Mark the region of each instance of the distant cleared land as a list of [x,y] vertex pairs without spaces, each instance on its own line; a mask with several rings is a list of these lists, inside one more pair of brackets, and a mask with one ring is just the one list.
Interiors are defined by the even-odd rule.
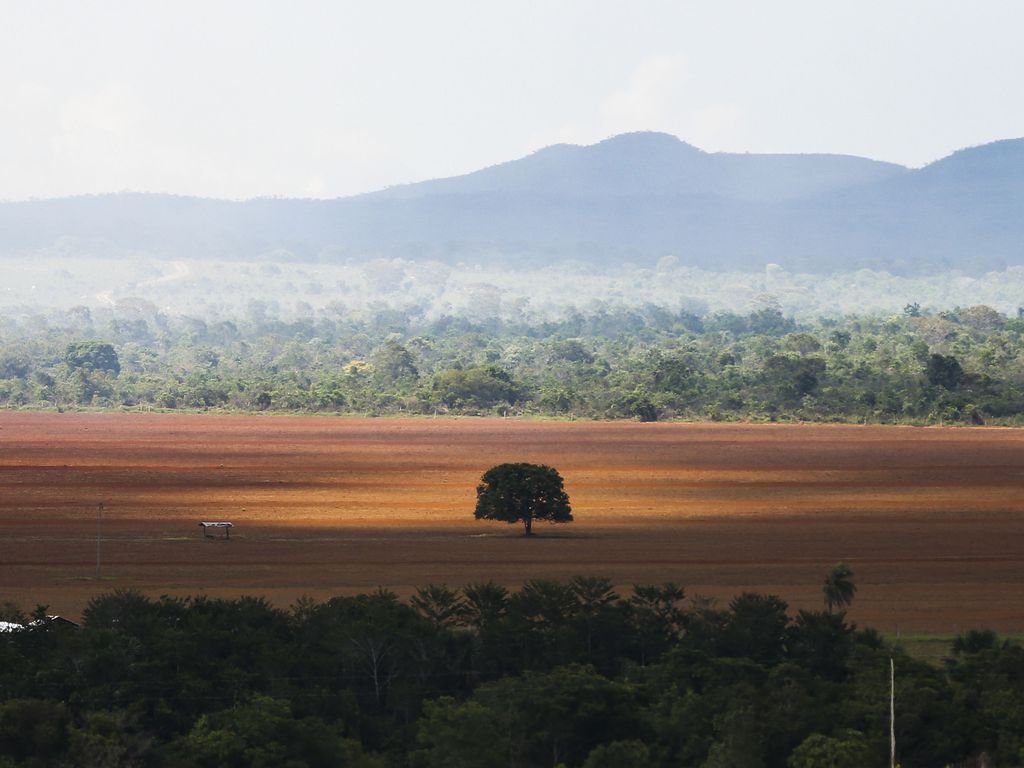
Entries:
[[[0,412],[0,596],[30,608],[40,601],[57,613],[77,615],[93,593],[128,586],[153,594],[262,594],[285,605],[304,593],[320,598],[384,586],[408,595],[416,585],[444,582],[452,586],[491,578],[514,586],[530,578],[601,574],[628,590],[631,584],[676,581],[693,593],[728,597],[746,589],[778,593],[796,607],[821,607],[820,584],[827,567],[842,559],[854,566],[859,592],[850,618],[886,631],[952,632],[983,625],[1007,632],[1024,632],[1024,494],[1024,430],[845,426],[417,420]],[[532,541],[521,537],[521,528],[473,520],[475,485],[484,470],[505,460],[550,463],[564,475],[577,521],[566,526],[542,526]],[[235,522],[230,541],[204,539],[197,524],[203,519]],[[101,502],[101,578],[95,581],[98,507]]]

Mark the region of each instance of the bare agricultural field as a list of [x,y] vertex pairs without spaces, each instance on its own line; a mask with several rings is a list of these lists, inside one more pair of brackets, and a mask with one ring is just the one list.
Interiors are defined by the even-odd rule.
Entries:
[[[384,586],[403,594],[429,581],[457,585],[491,578],[514,586],[534,577],[609,576],[626,591],[632,583],[679,582],[688,592],[727,598],[745,589],[778,593],[796,607],[820,607],[824,570],[841,559],[854,566],[859,592],[850,617],[888,632],[954,632],[982,624],[1007,632],[1024,632],[1024,430],[800,425],[664,424],[425,419],[391,420],[308,417],[0,412],[0,598],[74,616],[96,592],[130,586],[152,594],[263,594],[284,605],[305,593],[320,598]],[[475,484],[486,469],[505,460],[548,463],[563,473],[577,519],[570,526],[538,526],[539,536],[525,540],[520,527],[474,521]],[[222,519],[236,523],[230,541],[203,538],[197,522]],[[101,566],[96,580],[97,531]]]

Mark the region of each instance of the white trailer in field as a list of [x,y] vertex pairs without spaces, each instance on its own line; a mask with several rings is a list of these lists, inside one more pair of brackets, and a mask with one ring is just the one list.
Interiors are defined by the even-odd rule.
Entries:
[[223,529],[225,534],[224,539],[230,539],[230,530],[233,526],[233,523],[226,521],[205,521],[198,524],[203,530],[204,536],[208,538],[215,538],[210,531],[210,529]]

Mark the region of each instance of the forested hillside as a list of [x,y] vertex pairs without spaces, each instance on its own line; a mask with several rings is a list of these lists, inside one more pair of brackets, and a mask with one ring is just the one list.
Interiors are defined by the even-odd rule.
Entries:
[[215,321],[163,313],[142,301],[109,310],[76,309],[0,319],[0,405],[11,408],[120,408],[396,414],[528,415],[573,418],[734,420],[738,419],[917,423],[1020,424],[1024,415],[1024,323],[983,305],[930,315],[910,304],[898,315],[797,322],[771,307],[743,315],[719,313],[702,316],[655,307],[571,313],[562,320],[532,323],[445,317],[430,319],[411,310],[386,309],[359,313],[317,312],[305,318],[280,320],[258,304],[243,319]]

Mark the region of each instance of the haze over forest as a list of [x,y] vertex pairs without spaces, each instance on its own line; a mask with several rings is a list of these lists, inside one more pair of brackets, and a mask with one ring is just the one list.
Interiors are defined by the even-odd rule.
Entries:
[[[339,302],[357,308],[370,300],[395,305],[419,304],[434,314],[457,312],[548,316],[595,302],[631,305],[654,304],[698,312],[755,309],[766,302],[798,316],[898,309],[913,300],[936,310],[986,302],[1007,313],[1015,312],[1024,278],[1024,138],[965,149],[916,170],[853,156],[706,153],[666,133],[623,134],[591,146],[555,145],[528,156],[462,176],[432,180],[334,200],[264,198],[242,201],[131,193],[0,203],[0,255],[21,265],[0,299],[0,306],[103,306],[131,295],[173,311],[232,315],[251,299],[269,301],[284,315]],[[569,298],[560,289],[568,279],[576,289]]]

